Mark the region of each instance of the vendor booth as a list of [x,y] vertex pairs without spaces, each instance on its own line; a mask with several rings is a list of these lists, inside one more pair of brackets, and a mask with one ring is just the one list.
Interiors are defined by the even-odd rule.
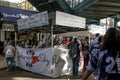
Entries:
[[[72,73],[72,61],[68,54],[69,50],[63,47],[54,47],[53,42],[53,38],[52,40],[52,42],[51,47],[43,48],[22,48],[17,46],[17,66],[23,69],[36,73],[51,77],[56,77]],[[47,32],[51,33],[52,39],[53,37],[53,34],[57,34],[70,32],[77,31],[86,30],[85,23],[85,18],[75,16],[61,12],[57,11],[49,13],[46,11],[45,11],[23,19],[18,20],[18,30],[21,31],[28,31],[43,32]]]

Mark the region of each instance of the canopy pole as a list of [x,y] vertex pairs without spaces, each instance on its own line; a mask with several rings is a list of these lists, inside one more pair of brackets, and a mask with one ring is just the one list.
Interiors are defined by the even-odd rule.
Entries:
[[15,69],[17,66],[17,59],[18,61],[17,54],[17,32],[15,30]]
[[90,42],[91,44],[91,35],[88,29],[88,33],[87,31],[89,39],[89,48],[91,46]]
[[15,48],[17,44],[17,32],[15,32]]
[[106,32],[107,30],[108,22],[107,21],[107,17],[106,19]]
[[53,49],[53,25],[51,25],[51,33],[52,41],[51,45]]

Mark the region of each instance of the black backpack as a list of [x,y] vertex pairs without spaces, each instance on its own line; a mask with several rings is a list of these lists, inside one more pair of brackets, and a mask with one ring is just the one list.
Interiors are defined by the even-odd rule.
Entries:
[[77,47],[78,49],[77,43],[72,43],[69,47],[69,55],[71,58],[75,58],[77,55]]

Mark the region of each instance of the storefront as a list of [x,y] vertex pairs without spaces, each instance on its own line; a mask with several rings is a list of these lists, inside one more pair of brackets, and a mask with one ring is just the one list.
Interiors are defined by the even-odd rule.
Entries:
[[2,6],[0,6],[0,15],[1,13],[0,20],[0,41],[3,41],[8,38],[14,39],[14,32],[17,31],[17,20],[23,18],[25,18],[32,15],[38,13],[34,11],[31,11],[20,9],[8,7]]

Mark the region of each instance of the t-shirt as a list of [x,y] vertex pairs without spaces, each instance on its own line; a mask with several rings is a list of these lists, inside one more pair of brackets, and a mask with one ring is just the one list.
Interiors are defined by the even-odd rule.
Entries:
[[9,46],[6,46],[4,50],[5,54],[5,57],[13,57],[14,56],[15,48],[11,45],[7,45]]
[[94,43],[90,48],[90,54],[93,55],[99,52],[100,52],[101,48],[101,44],[98,42],[96,43]]
[[91,71],[95,71],[97,67],[98,68],[100,69],[99,74],[99,79],[97,80],[103,80],[108,74],[109,73],[108,79],[106,80],[120,80],[120,56],[118,57],[116,63],[113,68],[111,72],[109,72],[112,65],[113,65],[115,58],[117,54],[116,52],[113,52],[105,50],[103,52],[102,50],[99,54],[99,52],[95,54],[89,62],[88,67],[87,65],[87,69]]
[[47,38],[45,41],[46,45],[50,45],[51,44],[51,40]]
[[45,41],[40,40],[38,43],[38,47],[42,48],[45,47]]
[[100,37],[97,37],[89,44],[92,45],[98,42],[98,38]]

